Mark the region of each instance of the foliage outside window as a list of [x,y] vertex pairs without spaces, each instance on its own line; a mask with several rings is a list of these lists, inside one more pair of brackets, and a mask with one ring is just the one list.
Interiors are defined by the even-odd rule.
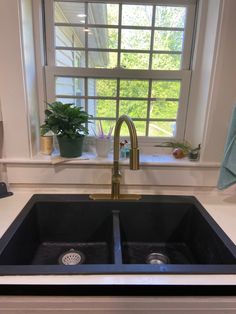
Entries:
[[[84,109],[93,116],[94,122],[101,120],[106,132],[110,127],[121,114],[128,114],[134,121],[139,136],[154,138],[170,138],[183,139],[189,86],[191,73],[190,64],[194,19],[195,1],[176,0],[150,1],[117,1],[56,1],[50,0],[45,2],[46,17],[50,17],[50,22],[46,25],[47,35],[47,63],[46,70],[48,86],[47,94],[49,103],[53,101],[72,102]],[[127,131],[124,127],[122,135],[127,135]],[[55,89],[48,89],[52,85]]]

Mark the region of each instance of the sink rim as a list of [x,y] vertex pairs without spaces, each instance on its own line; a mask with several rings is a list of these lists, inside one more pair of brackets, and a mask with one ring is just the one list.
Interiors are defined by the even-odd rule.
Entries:
[[[116,264],[83,264],[74,266],[56,265],[0,265],[0,275],[52,275],[68,274],[72,275],[85,274],[172,274],[187,274],[191,275],[196,274],[236,274],[236,264],[168,264],[160,265],[138,264],[122,264],[118,257]],[[111,200],[91,200],[87,194],[34,194],[15,219],[4,234],[0,241],[0,256],[10,240],[34,205],[38,202],[65,202],[100,203],[104,202],[113,203],[115,202],[124,203],[130,202],[145,203],[155,202],[160,203],[177,203],[183,202],[195,205],[201,214],[231,253],[236,259],[236,247],[234,244],[201,204],[195,196],[179,195],[143,195],[141,200],[133,201],[121,200],[117,201]]]

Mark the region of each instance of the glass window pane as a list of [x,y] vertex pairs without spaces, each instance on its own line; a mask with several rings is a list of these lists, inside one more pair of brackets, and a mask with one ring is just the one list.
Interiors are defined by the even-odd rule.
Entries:
[[149,50],[150,48],[151,31],[149,30],[126,29],[122,29],[121,34],[121,49],[125,49],[144,50]]
[[83,99],[67,98],[58,98],[57,96],[56,101],[57,101],[61,102],[65,104],[71,103],[75,104],[75,105],[83,108],[84,110],[85,108],[85,100]]
[[113,4],[93,3],[89,3],[88,6],[88,13],[89,11],[88,22],[89,24],[112,25],[118,25],[119,11],[119,5],[117,4]]
[[146,134],[146,122],[142,121],[134,121],[134,124],[136,128],[137,134],[139,136],[145,136]]
[[122,23],[123,25],[136,26],[151,26],[152,22],[152,11],[153,7],[149,5],[123,5],[122,8]]
[[113,68],[117,67],[117,53],[113,52],[105,52],[99,51],[101,52],[92,51],[90,52],[88,52],[88,67],[91,68]]
[[89,28],[88,44],[88,48],[107,49],[116,49],[118,45],[118,31],[117,29],[109,28]]
[[107,120],[99,119],[99,122],[97,119],[97,121],[95,120],[92,126],[93,131],[91,135],[94,135],[94,132],[97,136],[98,135],[100,134],[100,122],[101,120],[102,130],[103,128],[103,133],[106,135],[110,134],[110,131],[112,136],[114,133],[114,126],[116,122],[114,118],[114,120]]
[[121,67],[128,69],[146,69],[146,71],[149,67],[149,54],[145,53],[121,53]]
[[57,22],[61,22],[65,23],[69,21],[71,23],[84,23],[85,21],[86,14],[85,13],[85,5],[84,3],[74,2],[65,2],[62,1],[58,2],[54,2],[54,21]]
[[84,79],[82,78],[62,77],[56,77],[55,84],[56,95],[61,95],[80,96],[84,96]]
[[148,89],[149,83],[148,81],[136,80],[121,80],[120,83],[120,97],[129,97],[138,98],[142,97],[146,98],[148,95]]
[[176,123],[175,121],[171,122],[168,121],[164,122],[159,122],[150,121],[149,126],[149,136],[158,137],[175,137]]
[[184,32],[182,31],[163,31],[157,30],[159,31],[155,31],[154,36],[154,50],[176,51],[182,51],[183,47],[183,38]]
[[[134,124],[136,128],[137,134],[139,136],[145,136],[146,134],[146,122],[144,121],[133,121]],[[129,133],[128,128],[126,124],[122,124],[121,131],[121,136],[128,136],[129,138]]]
[[92,96],[109,97],[116,97],[117,93],[117,81],[114,79],[101,79],[89,78],[88,81],[88,96]]
[[180,89],[181,85],[180,81],[176,81],[178,80],[174,81],[153,81],[152,86],[152,98],[172,98],[179,99],[180,93]]
[[177,70],[181,69],[182,55],[183,54],[162,54],[154,53],[152,57],[152,69],[155,70]]
[[132,118],[146,118],[147,116],[147,102],[145,101],[141,101],[135,100],[137,101],[127,100],[121,100],[120,102],[120,106],[119,115],[126,114],[130,116]]
[[56,49],[56,66],[71,67],[85,67],[85,55],[83,51],[78,51],[58,49],[57,51]]
[[89,99],[88,102],[88,107],[92,110],[94,107],[94,117],[99,117],[99,118],[103,117],[114,118],[116,117],[116,101],[112,100],[98,99]]
[[155,100],[157,101],[152,101],[150,107],[150,118],[157,119],[175,119],[177,118],[178,106],[178,102],[176,101],[171,101],[159,100]]
[[157,6],[156,9],[155,26],[158,27],[177,27],[184,28],[185,25],[186,9],[185,7],[173,7],[161,6]]
[[77,47],[79,48],[84,47],[85,43],[85,28],[83,27],[76,27],[60,26],[56,26],[55,29],[55,44],[56,46],[69,47]]

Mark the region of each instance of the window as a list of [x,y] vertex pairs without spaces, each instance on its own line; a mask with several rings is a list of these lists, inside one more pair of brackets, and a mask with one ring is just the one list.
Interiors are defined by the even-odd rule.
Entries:
[[[47,59],[46,72],[47,102],[55,101],[72,102],[82,107],[92,115],[94,122],[101,120],[106,131],[120,115],[127,114],[133,119],[139,136],[152,139],[184,139],[184,132],[191,73],[191,57],[194,20],[196,4],[194,0],[157,0],[139,1],[125,0],[111,1],[63,0],[46,0],[45,5],[46,19],[46,37]],[[122,136],[127,135],[127,131],[124,127]]]

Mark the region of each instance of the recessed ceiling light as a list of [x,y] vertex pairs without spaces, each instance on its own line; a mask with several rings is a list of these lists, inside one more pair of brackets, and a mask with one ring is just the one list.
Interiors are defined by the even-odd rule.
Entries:
[[77,14],[78,17],[86,17],[88,15],[84,14]]

